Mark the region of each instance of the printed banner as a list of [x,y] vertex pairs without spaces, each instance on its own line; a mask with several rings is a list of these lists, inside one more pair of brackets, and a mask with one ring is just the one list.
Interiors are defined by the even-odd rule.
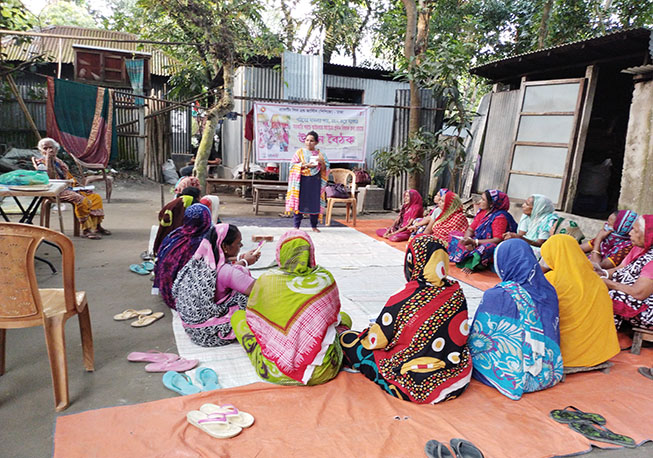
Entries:
[[330,162],[364,162],[365,158],[367,126],[369,107],[339,107],[315,105],[302,105],[267,103],[254,103],[254,125],[257,162],[290,162],[295,152],[300,148],[305,147],[304,141],[308,132],[315,131],[319,137],[318,148],[326,155]]

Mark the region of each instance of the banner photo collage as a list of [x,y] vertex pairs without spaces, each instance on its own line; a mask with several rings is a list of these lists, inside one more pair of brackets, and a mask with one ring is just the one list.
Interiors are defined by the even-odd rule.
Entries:
[[315,131],[319,137],[317,148],[327,155],[330,162],[364,162],[365,158],[369,107],[340,107],[313,105],[303,105],[268,103],[254,103],[254,124],[257,162],[290,162],[295,152],[300,148],[305,148],[304,142],[308,132]]

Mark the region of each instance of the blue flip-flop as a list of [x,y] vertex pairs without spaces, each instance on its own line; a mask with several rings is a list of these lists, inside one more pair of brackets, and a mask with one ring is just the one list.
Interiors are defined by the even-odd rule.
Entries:
[[162,379],[164,386],[171,390],[183,395],[195,394],[201,392],[201,391],[197,386],[193,385],[189,377],[184,374],[174,371],[169,371],[164,374]]
[[142,268],[149,272],[153,270],[155,266],[153,262],[149,261],[145,261],[140,264]]
[[142,275],[148,275],[149,271],[147,270],[142,266],[138,264],[133,264],[129,266],[130,271],[131,271],[137,274]]
[[216,372],[210,368],[206,367],[201,367],[196,370],[195,374],[195,378],[196,382],[200,385],[202,391],[209,391],[222,388],[218,382],[218,376]]

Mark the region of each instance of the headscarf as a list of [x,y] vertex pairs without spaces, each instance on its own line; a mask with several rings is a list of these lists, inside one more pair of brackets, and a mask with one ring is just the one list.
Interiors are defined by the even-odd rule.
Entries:
[[335,323],[337,323],[341,305],[337,286],[331,272],[315,264],[314,245],[308,234],[300,230],[292,230],[285,233],[277,243],[276,256],[279,267],[261,275],[254,285],[249,297],[246,313],[247,322],[261,348],[262,354],[269,360],[275,363],[279,370],[289,377],[304,384],[308,383],[313,373],[314,368],[322,364],[326,350],[336,339]]
[[449,261],[444,242],[429,235],[413,238],[406,251],[404,272],[407,283],[403,290],[389,298],[376,321],[365,333],[361,341],[363,347],[374,352],[374,356],[379,372],[388,384],[386,390],[395,397],[420,403],[435,403],[456,397],[464,391],[470,381],[472,366],[467,341],[469,331],[466,299],[458,283],[447,279]]
[[[198,260],[203,260],[210,269],[215,271],[217,275],[226,262],[226,257],[222,249],[221,245],[227,235],[229,228],[229,224],[224,223],[214,225],[207,233],[200,243],[192,258]],[[215,298],[217,303],[220,303],[227,299],[230,295],[221,295],[218,293],[219,289],[216,284]]]
[[219,214],[220,200],[218,196],[214,195],[206,195],[199,201],[208,207],[211,211],[211,220],[214,225],[218,223]]
[[610,257],[623,249],[632,246],[629,234],[638,217],[637,213],[630,210],[620,210],[617,213],[613,229],[602,241],[598,249],[602,257]]
[[199,204],[193,204],[185,210],[182,226],[176,229],[164,238],[159,248],[157,260],[155,267],[155,275],[154,286],[159,288],[160,294],[167,305],[174,309],[175,301],[172,295],[172,286],[179,270],[189,261],[197,249],[201,241],[211,226],[211,213],[205,205]]
[[555,221],[554,212],[555,208],[552,201],[546,196],[539,194],[534,194],[531,196],[533,199],[533,206],[531,215],[529,217],[529,223],[525,238],[534,241],[540,239],[539,234],[542,232],[549,232],[554,221]]
[[450,233],[454,231],[458,231],[465,232],[468,227],[468,221],[463,211],[462,201],[456,193],[450,191],[446,191],[443,198],[444,202],[443,208],[441,213],[436,219],[432,227],[432,233],[435,237],[446,241]]
[[559,234],[553,236],[542,245],[541,250],[542,259],[552,269],[544,275],[555,288],[559,301],[561,350],[565,367],[592,366],[605,362],[620,351],[613,319],[612,301],[609,296],[607,286],[595,273],[591,264],[574,238],[568,235]]
[[189,187],[200,188],[201,186],[200,182],[198,178],[193,176],[183,177],[179,179],[174,189],[175,195],[180,195],[185,189]]
[[469,343],[472,354],[475,378],[498,389],[504,395],[512,399],[520,399],[523,393],[544,389],[552,386],[562,379],[563,366],[560,348],[558,301],[555,289],[545,278],[532,250],[526,242],[520,239],[510,239],[498,245],[494,253],[494,264],[502,282],[485,293],[475,316]]
[[653,215],[642,215],[636,220],[636,224],[640,224],[640,221],[643,221],[644,241],[644,247],[640,247],[634,246],[632,251],[636,254],[635,255],[632,261],[640,257],[649,251],[653,246]]
[[423,217],[423,202],[420,193],[414,189],[410,189],[405,192],[409,192],[409,202],[406,204],[402,204],[399,214],[391,230],[396,230],[404,226],[413,219]]
[[491,207],[487,210],[479,210],[479,214],[483,212],[481,221],[475,230],[475,237],[481,239],[492,238],[492,224],[497,217],[503,216],[507,219],[508,223],[507,231],[513,232],[517,229],[517,224],[512,216],[508,211],[510,206],[509,198],[504,192],[497,190],[486,190],[485,193],[488,198],[488,202]]

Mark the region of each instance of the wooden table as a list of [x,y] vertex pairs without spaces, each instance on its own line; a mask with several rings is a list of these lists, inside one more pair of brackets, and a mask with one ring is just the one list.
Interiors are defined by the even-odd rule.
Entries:
[[[44,198],[55,198],[58,212],[61,233],[64,229],[59,196],[61,192],[71,185],[69,180],[50,180],[49,186],[48,190],[34,191],[21,190],[16,187],[0,186],[0,197],[12,197],[22,212],[20,223],[33,224],[33,219]],[[32,201],[27,208],[24,208],[18,199],[19,196],[32,197]],[[0,205],[0,215],[9,223],[10,219]]]
[[[287,185],[272,185],[254,184],[252,193],[253,197],[253,210],[257,216],[258,214],[260,202],[264,201],[265,202],[272,205],[285,205],[285,199],[283,200],[278,199],[279,194],[285,194],[287,190]],[[274,199],[270,197],[274,195]]]

